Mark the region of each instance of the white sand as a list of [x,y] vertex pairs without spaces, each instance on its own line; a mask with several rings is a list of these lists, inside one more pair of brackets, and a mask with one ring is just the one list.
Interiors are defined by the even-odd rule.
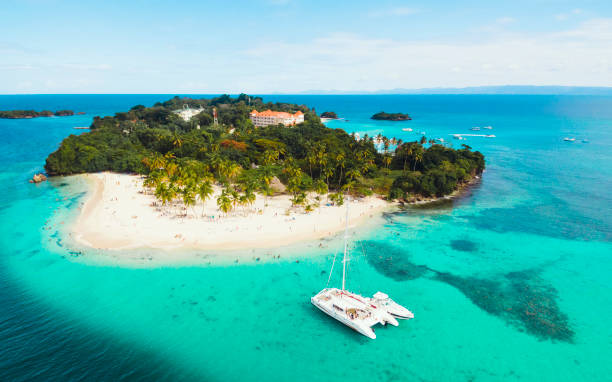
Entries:
[[[203,205],[199,201],[194,208],[188,208],[186,217],[179,217],[183,207],[154,207],[155,196],[143,193],[141,176],[110,173],[81,175],[91,181],[94,188],[73,227],[73,237],[82,244],[98,249],[155,248],[169,249],[174,248],[220,249],[227,250],[259,248],[271,248],[330,236],[344,229],[345,223],[346,206],[324,206],[326,197],[322,197],[322,206],[309,213],[296,211],[286,214],[291,208],[290,196],[285,195],[269,197],[264,207],[264,197],[259,195],[253,206],[245,211],[241,206],[227,216],[222,215],[216,206],[216,198],[220,191],[217,187],[213,196]],[[392,205],[376,196],[351,201],[349,212],[349,225],[356,225],[378,214]]]

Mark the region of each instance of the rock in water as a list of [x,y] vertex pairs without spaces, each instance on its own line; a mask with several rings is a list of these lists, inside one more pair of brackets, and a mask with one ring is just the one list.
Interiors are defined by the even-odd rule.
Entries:
[[47,180],[47,178],[44,174],[40,173],[36,174],[35,174],[31,180],[28,182],[33,183],[39,183]]

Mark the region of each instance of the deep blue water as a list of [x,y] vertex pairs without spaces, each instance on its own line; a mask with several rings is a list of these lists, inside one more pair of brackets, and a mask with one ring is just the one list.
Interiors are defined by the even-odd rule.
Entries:
[[[346,120],[330,121],[327,126],[373,135],[380,133],[407,140],[420,138],[419,131],[460,145],[450,134],[469,133],[472,126],[492,126],[496,138],[469,138],[463,142],[486,154],[487,169],[481,182],[462,199],[430,208],[415,208],[385,216],[381,222],[353,233],[365,252],[350,270],[355,288],[370,294],[381,288],[413,310],[417,318],[396,328],[378,329],[376,342],[368,341],[332,322],[310,307],[309,297],[323,287],[335,248],[321,250],[302,245],[283,249],[301,260],[234,265],[129,268],[76,260],[57,223],[49,229],[46,221],[70,221],[86,191],[84,185],[60,179],[38,185],[27,184],[28,177],[42,169],[45,157],[68,135],[83,132],[72,127],[89,125],[94,115],[107,115],[141,104],[149,105],[172,97],[165,95],[35,95],[31,96],[0,96],[0,109],[71,109],[87,113],[81,116],[24,120],[0,120],[0,186],[0,219],[2,223],[0,269],[0,380],[247,380],[274,379],[429,380],[607,380],[612,373],[612,330],[607,323],[612,311],[612,97],[572,96],[448,95],[338,96],[265,96],[266,100],[292,102],[314,106],[318,112],[333,110]],[[381,111],[410,113],[414,120],[399,123],[369,120],[370,115]],[[574,143],[564,142],[562,137],[577,137]],[[96,253],[85,253],[83,258],[96,258]],[[412,127],[414,132],[402,132],[401,127]]]

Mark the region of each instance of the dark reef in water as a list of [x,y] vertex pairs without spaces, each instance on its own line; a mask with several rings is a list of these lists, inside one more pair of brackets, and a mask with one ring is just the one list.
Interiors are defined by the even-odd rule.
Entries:
[[429,269],[425,266],[415,264],[409,260],[410,254],[399,250],[395,247],[389,244],[375,241],[364,241],[363,244],[365,250],[368,263],[374,267],[380,273],[397,281],[413,280],[422,277]]
[[[458,289],[477,306],[486,312],[496,316],[519,329],[544,340],[562,341],[573,343],[574,333],[569,324],[567,315],[560,310],[556,301],[558,297],[557,290],[540,277],[540,271],[531,269],[503,274],[494,278],[465,277],[446,272],[440,272],[423,265],[414,264],[410,259],[410,254],[390,244],[376,241],[363,241],[363,245],[367,255],[367,261],[380,273],[397,281],[404,281],[425,277],[445,283]],[[468,247],[472,244],[460,243]]]
[[478,248],[478,247],[477,243],[470,240],[460,239],[456,240],[453,240],[449,243],[454,250],[466,252],[475,252]]
[[567,315],[560,310],[556,302],[557,292],[552,286],[548,284],[533,270],[507,273],[494,280],[474,277],[462,277],[443,272],[436,273],[434,279],[444,282],[458,289],[476,305],[488,313],[498,316],[507,322],[541,339],[548,339],[569,342],[573,341],[574,332],[569,328]]

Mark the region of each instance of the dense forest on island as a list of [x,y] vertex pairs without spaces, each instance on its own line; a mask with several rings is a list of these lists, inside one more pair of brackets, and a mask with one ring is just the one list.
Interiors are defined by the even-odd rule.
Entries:
[[379,120],[400,121],[410,120],[412,119],[408,114],[400,113],[387,113],[383,111],[380,112],[375,114],[370,119]]
[[338,119],[338,117],[336,113],[332,111],[326,111],[322,113],[321,113],[320,117],[322,118],[337,119]]
[[[146,174],[146,183],[162,201],[176,197],[183,198],[186,204],[198,195],[205,197],[211,194],[212,185],[222,185],[224,198],[219,204],[231,209],[231,201],[237,198],[255,198],[255,193],[269,195],[273,193],[271,182],[281,180],[294,203],[309,208],[308,194],[331,194],[330,199],[341,204],[344,194],[361,195],[381,194],[396,199],[407,199],[417,196],[442,196],[450,193],[483,171],[485,164],[483,155],[464,145],[461,149],[453,149],[422,138],[417,142],[407,142],[382,136],[357,138],[341,129],[331,129],[322,124],[315,112],[306,106],[282,103],[266,103],[260,98],[242,94],[235,98],[225,95],[210,99],[175,98],[149,107],[139,105],[113,116],[95,117],[88,133],[66,137],[57,150],[48,156],[45,167],[49,175],[64,175],[103,171]],[[305,115],[305,122],[293,127],[278,126],[254,127],[248,115],[252,109],[294,112],[301,110]],[[174,112],[186,108],[202,110],[187,122]],[[213,124],[213,109],[218,112],[218,125]]]
[[21,119],[42,117],[63,116],[73,116],[75,113],[71,110],[59,110],[54,112],[47,110],[40,111],[30,110],[10,110],[8,111],[0,111],[0,118],[7,119]]

